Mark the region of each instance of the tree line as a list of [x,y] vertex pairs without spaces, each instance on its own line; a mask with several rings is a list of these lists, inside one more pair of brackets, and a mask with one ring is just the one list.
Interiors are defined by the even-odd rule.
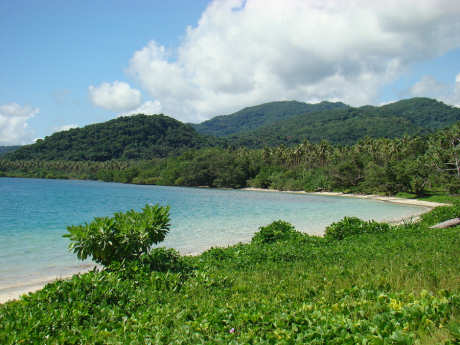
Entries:
[[210,147],[199,149],[191,149],[179,155],[147,160],[113,160],[101,162],[84,161],[0,160],[0,176],[86,179],[127,183],[182,186],[205,186],[223,188],[259,187],[284,190],[335,191],[394,194],[404,192],[421,195],[430,190],[448,191],[452,193],[460,193],[460,122],[451,127],[427,136],[406,136],[394,139],[365,137],[353,145],[336,145],[326,141],[312,143],[307,140],[293,147],[282,146],[259,149]]

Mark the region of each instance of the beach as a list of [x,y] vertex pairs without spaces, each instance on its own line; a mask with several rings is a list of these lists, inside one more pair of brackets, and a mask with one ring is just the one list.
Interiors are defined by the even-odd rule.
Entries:
[[[422,206],[423,208],[418,212],[402,219],[390,219],[386,221],[394,224],[404,222],[415,221],[419,216],[435,207],[448,205],[447,204],[423,201],[419,200],[390,197],[375,195],[365,195],[349,194],[330,192],[315,192],[293,191],[283,191],[255,188],[245,188],[242,190],[251,191],[264,192],[283,193],[304,194],[313,195],[356,198],[374,200],[393,203],[417,206]],[[36,291],[42,288],[47,284],[60,279],[66,279],[71,278],[72,274],[68,275],[62,276],[50,276],[40,280],[28,281],[10,286],[0,286],[0,303],[4,303],[10,300],[14,300],[27,293]],[[78,271],[72,272],[73,274],[86,272],[92,268],[92,265],[88,265]],[[200,253],[192,253],[197,255]]]

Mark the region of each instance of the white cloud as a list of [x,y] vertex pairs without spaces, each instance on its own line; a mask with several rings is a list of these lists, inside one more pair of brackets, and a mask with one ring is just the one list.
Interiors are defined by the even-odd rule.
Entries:
[[161,109],[162,109],[160,102],[156,101],[147,101],[145,102],[135,109],[125,112],[121,114],[123,116],[140,114],[149,115],[157,114],[161,113]]
[[460,107],[460,73],[456,76],[454,85],[450,83],[445,83],[438,81],[431,76],[424,76],[421,80],[416,83],[409,89],[409,93],[411,96],[435,98],[444,102],[448,104]]
[[397,77],[399,73],[411,63],[436,56],[460,45],[460,2],[448,0],[391,0],[382,2],[363,0],[347,1],[325,0],[216,0],[211,3],[203,14],[197,26],[188,28],[183,41],[176,52],[170,52],[153,41],[132,55],[128,71],[152,97],[160,102],[164,112],[184,121],[198,121],[220,114],[237,110],[244,106],[272,100],[295,99],[302,101],[339,100],[355,105],[375,102],[381,86]]
[[27,121],[34,116],[39,113],[39,109],[28,106],[22,106],[15,103],[8,103],[10,104],[0,105],[0,145],[7,145],[26,144],[32,141],[31,133],[28,129],[28,125]]
[[98,86],[89,85],[89,95],[91,100],[94,105],[113,111],[124,111],[135,108],[141,104],[141,95],[140,91],[132,88],[126,82],[115,81],[111,84],[106,82]]
[[70,129],[76,128],[80,127],[76,124],[66,124],[68,125],[59,126],[61,127],[56,127],[55,130],[57,132],[62,131],[66,131]]

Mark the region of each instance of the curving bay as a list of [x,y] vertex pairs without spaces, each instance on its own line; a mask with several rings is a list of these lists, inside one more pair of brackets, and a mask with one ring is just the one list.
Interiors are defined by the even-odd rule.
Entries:
[[0,178],[0,292],[26,286],[74,273],[92,267],[91,262],[81,262],[67,250],[68,241],[62,237],[68,225],[90,222],[94,217],[109,216],[115,212],[141,208],[147,203],[171,206],[171,230],[166,239],[161,245],[178,249],[183,254],[198,253],[212,246],[224,246],[250,240],[259,227],[281,218],[292,223],[297,229],[313,234],[321,234],[327,225],[348,215],[362,218],[388,221],[402,218],[427,211],[425,207],[392,204],[380,201],[304,194],[270,193],[251,191],[129,185],[88,181]]

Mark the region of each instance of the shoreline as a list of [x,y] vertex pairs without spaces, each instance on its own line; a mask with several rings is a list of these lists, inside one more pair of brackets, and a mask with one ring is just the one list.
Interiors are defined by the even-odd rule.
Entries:
[[26,280],[12,285],[0,286],[0,305],[10,301],[17,300],[22,296],[27,294],[33,292],[40,290],[48,284],[61,280],[66,280],[71,279],[74,275],[88,272],[99,266],[96,264],[85,264],[85,265],[64,274],[60,274],[45,276],[41,278],[37,278],[30,280]]
[[422,206],[432,208],[443,206],[451,206],[451,204],[419,200],[417,199],[407,199],[398,197],[388,196],[384,196],[373,194],[356,194],[350,193],[348,194],[340,192],[316,192],[294,191],[286,191],[271,189],[267,189],[250,187],[249,187],[239,189],[241,190],[248,191],[267,192],[275,192],[297,194],[313,195],[324,196],[335,196],[355,198],[366,199],[409,205],[416,206]]
[[[245,191],[246,191],[281,193],[302,194],[308,195],[344,197],[356,198],[373,200],[407,205],[424,207],[426,209],[408,217],[386,221],[387,223],[397,225],[406,222],[414,221],[418,220],[421,215],[436,207],[445,206],[449,206],[449,204],[425,201],[414,199],[408,199],[375,195],[347,194],[339,192],[316,192],[294,191],[285,191],[270,189],[248,187],[239,189]],[[73,275],[87,272],[92,268],[86,268],[74,273],[62,276],[48,277],[42,280],[33,281],[18,285],[4,288],[0,288],[0,304],[19,299],[21,296],[40,290],[49,283],[59,280],[71,279]],[[202,252],[194,252],[187,255],[200,255]]]

